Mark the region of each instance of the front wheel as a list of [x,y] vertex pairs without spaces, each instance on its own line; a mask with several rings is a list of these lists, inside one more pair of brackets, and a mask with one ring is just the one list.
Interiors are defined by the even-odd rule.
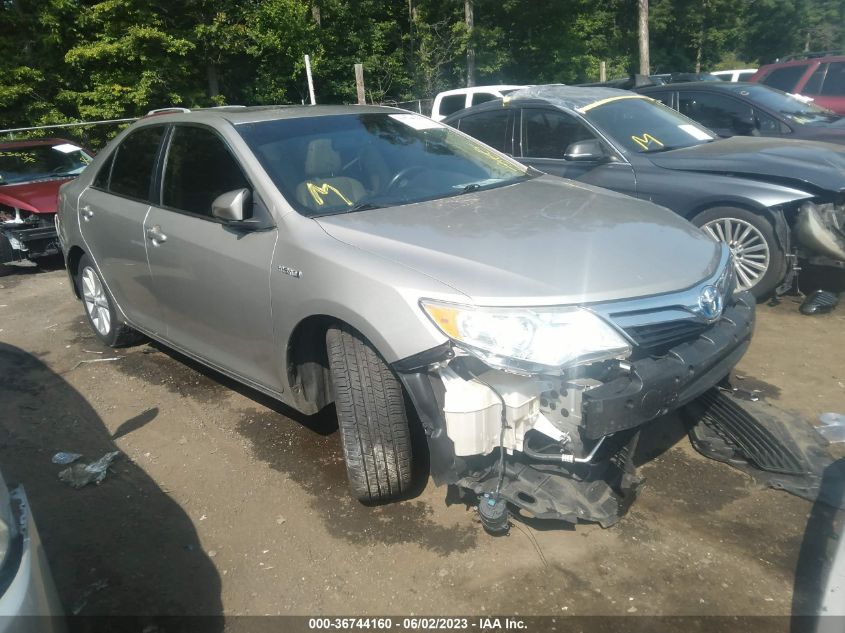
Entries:
[[347,326],[337,326],[328,330],[326,338],[331,377],[333,383],[338,421],[348,476],[353,493],[361,501],[370,503],[390,501],[400,497],[410,488],[412,477],[412,452],[410,430],[402,388],[397,378],[374,348],[355,330]]
[[121,347],[134,344],[143,340],[143,336],[131,328],[122,321],[115,307],[114,302],[92,261],[88,256],[84,255],[80,260],[77,277],[77,285],[80,291],[89,324],[97,336],[102,342],[111,347]]
[[728,207],[719,207],[706,210],[693,218],[692,222],[703,229],[712,239],[728,244],[732,252],[737,279],[738,290],[750,290],[758,300],[766,297],[782,282],[787,270],[787,261],[783,250],[776,238],[773,225],[762,216],[745,209]]

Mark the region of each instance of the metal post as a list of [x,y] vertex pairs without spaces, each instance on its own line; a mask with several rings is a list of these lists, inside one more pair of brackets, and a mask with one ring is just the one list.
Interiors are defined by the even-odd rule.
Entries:
[[310,60],[310,57],[307,53],[304,57],[306,70],[309,93],[311,105],[315,105],[316,103],[313,83]]
[[359,105],[366,105],[365,91],[363,67],[361,63],[354,64],[357,93],[357,101]]

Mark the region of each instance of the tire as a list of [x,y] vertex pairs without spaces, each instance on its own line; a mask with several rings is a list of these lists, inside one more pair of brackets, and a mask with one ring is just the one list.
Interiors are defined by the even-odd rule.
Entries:
[[0,266],[6,263],[10,263],[16,260],[15,251],[12,247],[8,238],[0,231]]
[[361,501],[367,503],[385,502],[399,498],[410,489],[412,478],[412,450],[410,429],[405,407],[404,394],[399,381],[375,349],[355,330],[347,326],[338,326],[329,329],[326,336],[327,349],[339,426],[349,481],[354,495]]
[[[692,222],[703,229],[711,238],[730,244],[734,257],[738,286],[749,291],[760,301],[769,296],[785,277],[787,270],[787,259],[775,233],[773,225],[761,215],[741,208],[731,207],[717,207],[706,210],[693,218]],[[765,265],[765,270],[758,269],[760,265]]]
[[142,335],[124,323],[115,308],[114,302],[93,262],[87,254],[79,260],[76,282],[81,295],[86,315],[89,325],[100,340],[110,347],[123,347],[139,343],[145,339]]

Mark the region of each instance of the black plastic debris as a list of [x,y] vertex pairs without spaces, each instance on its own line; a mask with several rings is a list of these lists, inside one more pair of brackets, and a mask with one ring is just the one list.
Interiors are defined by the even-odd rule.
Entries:
[[839,299],[837,294],[833,292],[824,290],[816,290],[808,295],[801,305],[799,309],[802,314],[809,315],[813,315],[829,313],[838,305]]
[[495,494],[485,493],[479,502],[478,511],[483,526],[488,533],[495,536],[507,534],[509,530],[509,523],[508,518],[509,514],[506,501]]
[[811,501],[820,501],[834,507],[845,508],[845,502],[840,494],[834,492],[845,487],[845,468],[839,468],[835,475],[838,479],[835,486],[830,484],[830,472],[827,476],[827,484],[822,487],[823,473],[835,461],[826,449],[826,442],[811,425],[797,415],[784,412],[763,402],[740,401],[713,388],[685,408],[683,413],[690,425],[689,436],[694,447],[705,456],[726,463],[748,474],[761,484],[776,489],[781,489]]

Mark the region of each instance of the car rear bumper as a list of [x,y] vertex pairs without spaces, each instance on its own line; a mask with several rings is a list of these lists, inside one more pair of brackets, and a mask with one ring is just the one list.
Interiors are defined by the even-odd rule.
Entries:
[[10,492],[13,514],[18,524],[18,531],[10,555],[0,573],[0,582],[5,589],[0,597],[0,633],[11,631],[20,632],[35,631],[51,633],[59,633],[66,630],[62,610],[37,529],[31,514],[27,498],[22,485]]

